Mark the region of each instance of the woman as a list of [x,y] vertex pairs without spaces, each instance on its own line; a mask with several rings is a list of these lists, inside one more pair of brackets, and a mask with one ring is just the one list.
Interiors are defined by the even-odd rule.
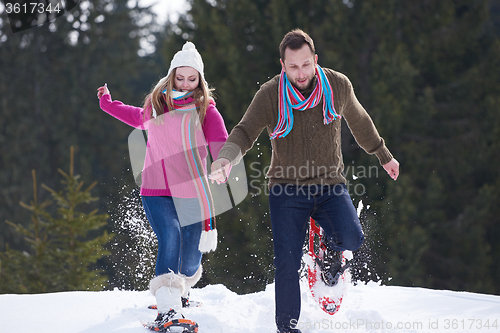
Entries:
[[126,105],[119,101],[112,101],[107,85],[98,88],[98,96],[102,110],[133,127],[149,131],[146,154],[142,175],[141,192],[142,200],[146,215],[158,239],[158,255],[156,265],[156,277],[150,282],[150,289],[157,301],[158,316],[155,322],[146,326],[152,330],[163,330],[182,319],[182,297],[186,298],[190,288],[196,284],[202,275],[201,257],[203,252],[208,252],[215,249],[217,241],[212,199],[206,176],[207,143],[215,159],[228,136],[222,117],[216,108],[211,92],[204,77],[203,62],[193,43],[187,42],[180,51],[174,55],[167,75],[160,80],[146,98],[143,108]]

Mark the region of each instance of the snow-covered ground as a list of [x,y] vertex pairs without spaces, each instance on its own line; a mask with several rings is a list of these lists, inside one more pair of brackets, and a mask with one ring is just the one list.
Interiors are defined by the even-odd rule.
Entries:
[[[299,327],[303,333],[340,332],[500,332],[500,296],[405,287],[383,286],[373,283],[366,285],[351,286],[339,312],[333,316],[323,313],[314,302],[305,283],[302,286],[303,307]],[[147,308],[155,299],[146,291],[123,291],[117,290],[103,292],[69,292],[29,295],[0,295],[0,332],[6,333],[21,332],[54,333],[62,332],[103,333],[143,333],[148,332],[141,325],[141,321],[154,320],[156,312]],[[199,323],[199,333],[262,333],[275,332],[274,319],[274,285],[269,285],[263,292],[241,295],[232,292],[222,285],[212,285],[191,291],[191,299],[203,302],[203,307],[186,309],[185,316]]]

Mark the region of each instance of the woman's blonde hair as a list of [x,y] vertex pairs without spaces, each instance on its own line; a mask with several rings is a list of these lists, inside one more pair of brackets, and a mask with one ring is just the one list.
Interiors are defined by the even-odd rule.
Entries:
[[[144,117],[149,112],[150,118],[153,118],[153,107],[156,111],[158,117],[159,116],[165,113],[165,106],[169,112],[174,109],[174,104],[172,94],[173,89],[174,91],[174,81],[176,73],[176,68],[171,71],[170,75],[164,77],[155,85],[150,94],[147,95],[145,99],[143,109],[145,110]],[[209,105],[210,101],[214,99],[212,92],[214,89],[208,87],[207,82],[203,80],[202,76],[199,73],[199,82],[198,86],[193,93],[194,102],[198,112],[200,123],[203,124],[207,109]],[[166,90],[166,94],[162,93]]]

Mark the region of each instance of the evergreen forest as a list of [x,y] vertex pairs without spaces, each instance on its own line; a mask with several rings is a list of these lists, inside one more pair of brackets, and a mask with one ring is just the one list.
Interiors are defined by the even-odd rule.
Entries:
[[[260,85],[281,72],[278,47],[283,36],[295,27],[305,30],[314,40],[320,64],[349,76],[359,100],[368,112],[393,155],[402,164],[398,181],[391,180],[375,158],[359,148],[344,122],[342,140],[345,171],[354,205],[360,208],[366,242],[354,255],[353,272],[358,284],[378,280],[384,284],[500,294],[500,172],[500,60],[500,0],[188,0],[188,8],[177,20],[160,23],[153,11],[133,0],[80,0],[66,14],[38,26],[14,32],[5,6],[0,2],[0,293],[30,293],[71,290],[146,289],[154,273],[156,239],[145,217],[130,163],[128,141],[132,128],[101,111],[95,90],[106,82],[114,99],[140,107],[149,91],[168,71],[171,58],[187,40],[194,43],[204,59],[205,77],[215,92],[217,105],[229,132],[240,120]],[[272,236],[265,174],[271,157],[269,136],[264,132],[244,158],[249,194],[238,206],[216,217],[219,241],[217,250],[203,257],[204,276],[198,286],[220,283],[240,294],[263,290],[274,278]]]

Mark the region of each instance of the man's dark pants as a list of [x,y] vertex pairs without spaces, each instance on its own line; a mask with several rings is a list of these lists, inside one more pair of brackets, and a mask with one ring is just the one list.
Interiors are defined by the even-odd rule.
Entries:
[[333,251],[356,250],[361,246],[364,238],[359,219],[345,184],[329,185],[304,185],[278,184],[271,187],[269,200],[273,234],[275,275],[275,291],[276,323],[280,331],[285,331],[298,322],[301,306],[299,279],[299,273],[308,223],[311,217],[321,226],[328,240],[328,247]]

